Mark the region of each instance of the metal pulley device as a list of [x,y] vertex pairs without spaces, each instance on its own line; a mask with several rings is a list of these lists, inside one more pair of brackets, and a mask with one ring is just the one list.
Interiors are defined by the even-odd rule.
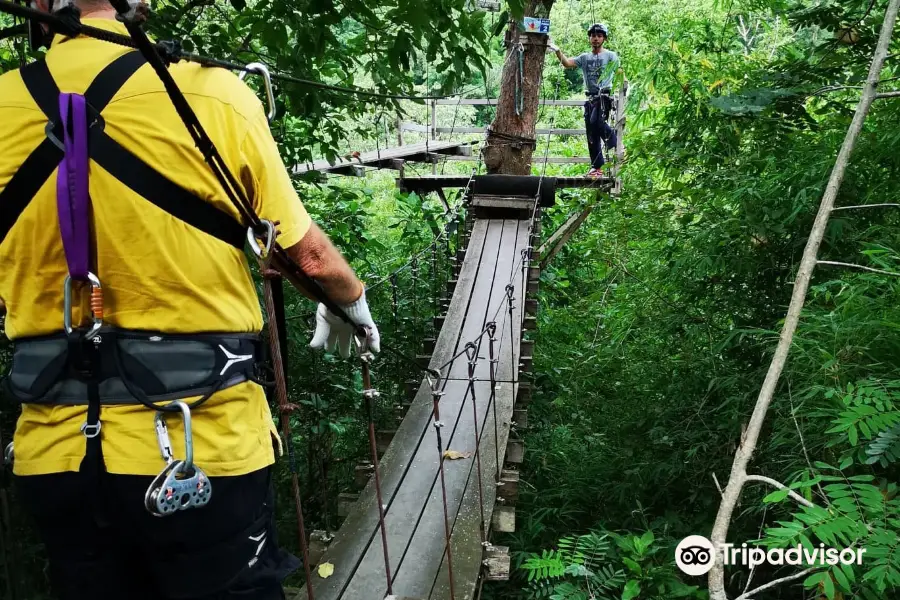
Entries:
[[193,464],[193,450],[190,408],[183,401],[175,401],[169,406],[179,406],[183,420],[185,439],[185,460],[175,460],[165,420],[166,412],[158,411],[155,418],[155,426],[161,455],[167,463],[165,467],[153,481],[145,494],[145,506],[148,511],[156,516],[167,516],[178,511],[205,506],[211,498],[212,487],[208,477],[200,468]]

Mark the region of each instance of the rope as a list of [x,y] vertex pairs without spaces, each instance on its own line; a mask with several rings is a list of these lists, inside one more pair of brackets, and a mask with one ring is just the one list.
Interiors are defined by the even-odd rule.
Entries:
[[388,550],[387,535],[385,521],[385,507],[382,499],[381,486],[375,429],[373,400],[379,396],[378,391],[372,388],[369,364],[373,357],[365,348],[365,352],[361,350],[362,375],[364,388],[363,393],[368,419],[368,427],[370,447],[374,469],[374,476],[377,504],[378,502],[379,525],[381,532],[385,570],[387,582],[387,593],[392,595],[392,580]]
[[293,494],[298,523],[298,530],[305,572],[307,590],[310,600],[314,600],[308,550],[296,462],[293,445],[290,421],[290,414],[296,410],[298,406],[288,403],[287,387],[279,334],[279,323],[274,299],[272,282],[273,278],[280,278],[280,274],[265,269],[263,273],[264,297],[269,324],[269,336],[270,350],[273,359],[276,395],[279,406],[279,412],[280,424],[288,452]]

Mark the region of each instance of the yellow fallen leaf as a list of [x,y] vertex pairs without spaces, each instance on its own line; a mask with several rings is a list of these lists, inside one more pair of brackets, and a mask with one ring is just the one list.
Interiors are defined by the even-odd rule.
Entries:
[[318,574],[322,579],[327,578],[331,576],[334,572],[334,565],[329,562],[319,564],[318,569]]
[[462,453],[457,451],[451,450],[446,450],[443,455],[445,459],[454,460],[465,459],[471,457],[473,453]]

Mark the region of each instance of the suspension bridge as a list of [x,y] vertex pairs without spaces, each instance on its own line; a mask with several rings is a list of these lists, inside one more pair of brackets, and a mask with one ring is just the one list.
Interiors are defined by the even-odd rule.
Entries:
[[[435,318],[436,337],[423,342],[427,354],[417,356],[427,371],[421,379],[407,380],[408,399],[398,407],[403,417],[396,429],[371,431],[372,459],[356,468],[364,488],[358,493],[344,492],[338,501],[343,524],[333,536],[321,531],[311,535],[310,562],[330,567],[326,570],[312,569],[307,588],[290,593],[292,600],[342,600],[380,598],[419,600],[467,600],[478,596],[485,581],[509,579],[509,549],[492,543],[493,535],[515,531],[520,466],[525,449],[521,431],[527,426],[527,408],[532,396],[531,370],[534,345],[527,332],[535,329],[540,272],[541,217],[545,208],[554,204],[557,189],[571,187],[596,189],[598,193],[615,193],[622,188],[614,170],[609,178],[490,175],[405,177],[405,161],[434,162],[441,152],[451,156],[470,156],[469,143],[434,140],[359,155],[353,164],[342,163],[300,166],[297,172],[319,168],[335,174],[364,175],[366,167],[398,170],[397,186],[404,191],[442,194],[445,188],[462,188],[462,208],[467,216],[460,222],[458,247],[439,316]],[[564,243],[583,220],[573,215],[548,241]],[[617,109],[613,120],[623,140],[624,115]],[[625,150],[621,147],[611,150],[621,159]],[[624,89],[615,106],[624,106]]]
[[[340,161],[320,161],[294,166],[295,175],[312,172],[360,176],[369,168],[398,170],[397,186],[402,190],[438,194],[456,225],[457,238],[444,291],[432,328],[436,337],[420,342],[425,353],[415,356],[422,378],[406,373],[407,400],[396,407],[401,417],[395,429],[375,429],[374,407],[379,396],[371,379],[367,359],[363,361],[363,392],[368,414],[370,460],[356,467],[363,489],[357,494],[344,492],[336,502],[344,523],[335,532],[315,531],[307,537],[292,450],[291,463],[301,548],[306,574],[305,588],[289,591],[291,600],[367,600],[381,598],[416,600],[466,600],[479,596],[484,582],[509,579],[509,549],[492,544],[495,534],[515,531],[520,466],[525,450],[522,431],[527,425],[527,408],[532,395],[531,371],[534,343],[526,333],[535,329],[541,265],[559,249],[584,219],[575,214],[545,242],[546,257],[540,250],[543,210],[554,204],[558,188],[589,188],[601,193],[619,193],[618,166],[623,158],[624,88],[615,102],[613,118],[618,134],[617,161],[609,177],[548,177],[547,163],[585,163],[589,158],[536,156],[534,162],[543,166],[540,176],[476,175],[477,166],[470,176],[439,175],[407,177],[405,163],[482,159],[472,139],[438,140],[436,135],[485,133],[479,128],[437,128],[437,105],[492,103],[488,100],[433,100],[430,127],[398,123],[399,146],[354,155]],[[274,319],[277,292],[265,274],[267,310],[274,356],[286,337],[283,324]],[[285,437],[290,448],[290,411],[285,380],[276,368],[276,385]],[[273,269],[292,282],[300,276],[275,243]],[[535,130],[536,135],[580,135],[584,130],[552,128]],[[436,276],[436,245],[450,235],[448,227],[423,253],[432,252],[432,277]],[[462,203],[452,210],[443,191],[449,188],[461,189]],[[426,141],[403,145],[403,131],[425,132]],[[132,32],[136,45],[147,55],[154,53],[149,41]],[[581,106],[582,101],[540,100],[545,106]],[[265,82],[272,111],[271,83],[267,69],[255,67]],[[212,161],[215,175],[227,184],[227,175]],[[258,217],[248,208],[247,219],[259,229]],[[117,43],[130,44],[128,37],[105,35]],[[247,201],[238,194],[232,200],[242,209]],[[191,122],[192,115],[182,106],[184,122]],[[231,67],[227,62],[207,60],[211,65]],[[37,17],[11,5],[7,10]],[[165,82],[165,68],[154,66]],[[384,279],[394,285],[395,273]],[[410,262],[415,277],[416,257]],[[204,131],[194,133],[203,141]]]

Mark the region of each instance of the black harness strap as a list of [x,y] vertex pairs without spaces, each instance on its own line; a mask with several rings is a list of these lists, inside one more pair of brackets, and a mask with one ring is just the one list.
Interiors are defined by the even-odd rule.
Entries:
[[40,144],[26,159],[4,189],[0,193],[0,245],[5,238],[29,203],[54,172],[63,156],[63,152],[49,139],[44,139]]
[[[173,217],[240,250],[244,247],[246,229],[232,216],[170,180],[106,134],[101,113],[120,89],[146,62],[140,52],[132,51],[120,56],[101,71],[84,94],[91,111],[91,124],[90,157],[124,185]],[[40,60],[21,69],[23,81],[37,104],[49,120],[47,128],[48,137],[30,155],[0,194],[0,244],[31,200],[52,175],[64,155],[59,146],[59,90],[48,69],[45,60]]]
[[[0,244],[6,236],[32,199],[53,173],[63,156],[63,152],[49,139],[44,139],[32,152],[0,193]],[[26,87],[35,99],[40,109],[54,123],[59,121],[58,101],[59,91],[46,65],[45,61],[41,60],[30,64],[19,71]]]
[[59,121],[59,108],[58,104],[60,91],[51,74],[45,60],[39,60],[21,69],[20,74],[26,87],[41,110],[51,122],[55,123]]
[[116,59],[101,71],[88,87],[84,95],[91,107],[99,114],[103,111],[115,95],[146,61],[138,52],[127,52]]
[[246,240],[246,229],[233,217],[208,202],[203,200],[161,175],[154,169],[102,131],[92,131],[90,142],[90,156],[111,175],[139,195],[173,217],[222,241],[238,249],[242,249]]

